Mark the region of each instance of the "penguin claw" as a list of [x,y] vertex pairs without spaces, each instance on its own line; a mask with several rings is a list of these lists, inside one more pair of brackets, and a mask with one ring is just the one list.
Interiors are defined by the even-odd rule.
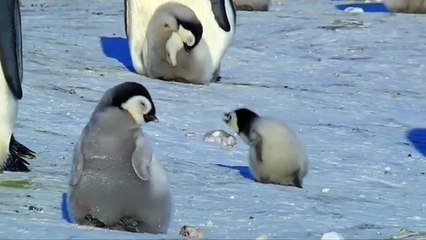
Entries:
[[87,215],[85,218],[85,219],[89,224],[87,225],[89,225],[100,228],[106,228],[106,225],[101,221],[95,218],[91,215]]
[[4,169],[5,171],[18,172],[29,172],[30,170],[27,165],[30,165],[28,161],[27,160],[36,158],[35,157],[35,152],[27,148],[27,147],[20,143],[15,139],[13,134],[12,134],[9,146],[9,152],[10,154],[8,155]]
[[134,232],[138,232],[138,230],[139,222],[129,217],[122,217],[120,220],[119,224],[123,227],[125,231]]

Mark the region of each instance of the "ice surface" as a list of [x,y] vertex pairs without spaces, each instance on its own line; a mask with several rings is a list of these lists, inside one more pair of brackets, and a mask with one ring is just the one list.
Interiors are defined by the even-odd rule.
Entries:
[[[325,0],[311,1],[291,0],[274,2],[270,12],[239,12],[236,38],[223,61],[221,82],[206,87],[148,79],[130,72],[121,62],[104,55],[100,41],[101,37],[124,37],[122,0],[24,0],[22,10],[24,51],[24,99],[20,102],[19,121],[15,134],[18,140],[37,152],[37,159],[31,162],[32,173],[6,173],[0,176],[0,181],[11,180],[15,184],[1,185],[0,216],[0,234],[1,238],[76,239],[100,238],[104,239],[177,238],[180,228],[184,225],[201,228],[206,238],[255,238],[264,234],[270,237],[320,239],[323,233],[334,231],[340,233],[345,239],[388,238],[403,228],[419,231],[426,231],[426,159],[407,141],[406,134],[410,129],[426,127],[425,100],[425,15],[376,13],[350,14],[335,9],[335,2]],[[136,234],[77,226],[67,223],[61,216],[60,205],[62,192],[66,191],[73,147],[97,102],[105,90],[124,81],[138,81],[148,88],[155,101],[160,123],[147,125],[144,130],[149,137],[156,155],[169,172],[174,199],[173,219],[167,235]],[[240,174],[241,167],[230,168],[221,166],[247,166],[249,148],[241,141],[231,150],[202,141],[203,134],[214,129],[229,130],[222,120],[222,113],[243,106],[248,107],[263,115],[280,119],[292,126],[304,143],[309,155],[310,171],[305,179],[303,189],[256,183]],[[339,19],[355,19],[364,23],[356,27],[326,28]],[[190,131],[195,137],[186,137]]]

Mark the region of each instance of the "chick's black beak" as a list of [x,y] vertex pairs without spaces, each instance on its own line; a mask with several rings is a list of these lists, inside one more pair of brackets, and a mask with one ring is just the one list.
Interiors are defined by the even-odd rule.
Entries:
[[151,122],[155,122],[158,123],[159,121],[157,117],[155,115],[151,114],[150,115],[146,115],[144,116],[145,122],[148,122],[146,123],[153,121]]
[[188,46],[185,42],[184,44],[184,49],[187,54],[189,54],[193,48],[193,47]]
[[228,124],[229,123],[231,118],[231,114],[229,113],[225,113],[224,116],[223,121]]

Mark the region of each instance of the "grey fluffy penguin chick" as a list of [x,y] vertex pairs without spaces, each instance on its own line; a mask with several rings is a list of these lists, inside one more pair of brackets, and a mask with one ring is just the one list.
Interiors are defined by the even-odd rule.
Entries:
[[240,137],[249,145],[249,162],[250,170],[254,177],[259,182],[293,186],[302,188],[303,184],[303,179],[306,175],[308,171],[307,157],[304,148],[292,130],[284,124],[276,120],[262,117],[247,108],[241,108],[231,112],[224,114],[224,121],[237,132]]
[[154,157],[145,137],[140,128],[143,124],[153,121],[157,121],[155,106],[147,89],[140,84],[133,82],[125,82],[110,89],[105,93],[92,114],[90,120],[83,130],[80,138],[75,147],[70,182],[69,207],[74,220],[78,224],[135,232],[166,233],[170,222],[172,202],[167,173],[158,160]]

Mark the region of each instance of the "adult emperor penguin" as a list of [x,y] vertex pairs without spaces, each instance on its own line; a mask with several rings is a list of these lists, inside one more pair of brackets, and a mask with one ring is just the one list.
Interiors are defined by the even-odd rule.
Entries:
[[138,83],[126,82],[112,88],[105,93],[92,114],[90,120],[83,130],[80,138],[75,147],[70,181],[69,208],[76,224],[88,225],[135,232],[166,233],[168,228],[171,215],[171,195],[166,171],[154,156],[140,128],[143,124],[157,120],[155,106],[147,89]]
[[426,13],[426,0],[384,0],[384,3],[389,10],[393,12],[408,13]]
[[34,153],[16,140],[13,135],[13,131],[17,117],[18,109],[18,101],[23,97],[23,93],[21,85],[23,72],[22,65],[22,51],[21,24],[19,4],[18,0],[1,0],[0,3],[0,90],[0,171],[4,170],[9,171],[29,171],[27,159],[34,158]]
[[304,178],[308,171],[308,166],[307,159],[304,148],[294,133],[290,128],[276,120],[262,117],[250,110],[245,108],[240,108],[232,112],[224,114],[224,121],[239,134],[239,136],[250,146],[249,155],[249,162],[250,170],[257,181],[264,183],[272,183],[284,185],[288,185],[302,188]]
[[234,36],[236,19],[235,8],[232,0],[125,0],[125,26],[133,65],[137,73],[152,78],[198,84],[207,84],[220,79],[219,73],[222,59]]

